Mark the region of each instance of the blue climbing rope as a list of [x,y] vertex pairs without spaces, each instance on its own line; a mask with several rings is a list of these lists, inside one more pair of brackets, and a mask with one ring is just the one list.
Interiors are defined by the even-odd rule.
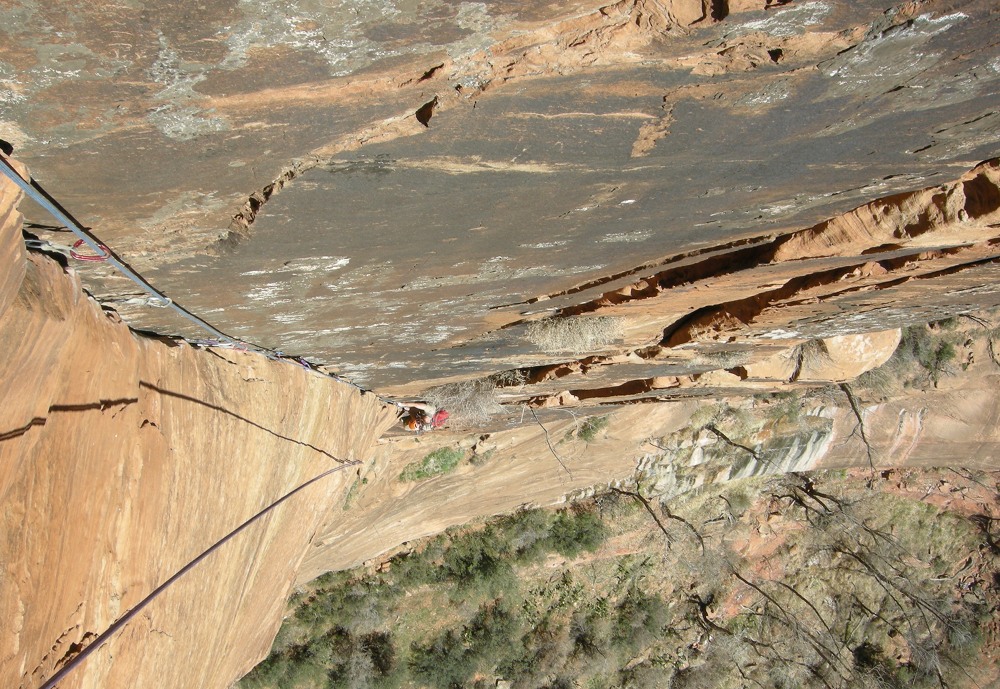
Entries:
[[382,402],[402,409],[404,405],[381,396],[335,373],[320,371],[310,362],[301,357],[288,357],[282,352],[244,341],[226,334],[200,317],[179,305],[154,287],[140,275],[123,262],[104,244],[86,230],[32,178],[25,180],[10,163],[5,156],[0,155],[0,171],[80,239],[73,248],[63,247],[36,240],[26,240],[28,248],[45,249],[50,248],[77,257],[74,250],[81,242],[97,254],[84,260],[101,260],[111,265],[150,295],[149,305],[171,309],[213,335],[215,340],[191,340],[192,344],[216,347],[225,347],[258,353],[272,360],[290,362],[309,370],[321,373],[337,381],[351,386],[366,394],[374,394]]
[[[287,361],[311,370],[317,370],[312,363],[301,357],[287,357],[280,351],[272,350],[229,336],[206,321],[175,303],[120,260],[110,249],[85,230],[33,180],[24,180],[4,156],[0,155],[0,171],[74,234],[97,255],[82,260],[99,260],[107,262],[142,288],[151,297],[149,305],[168,307],[212,334],[217,339],[207,340],[194,340],[194,344],[215,347],[225,347],[259,353],[273,360]],[[156,588],[97,637],[85,648],[44,683],[39,689],[54,689],[67,675],[101,647],[161,593],[223,545],[280,505],[307,487],[331,474],[362,463],[358,461],[339,460],[340,464],[323,472],[290,491],[264,508],[217,541]],[[32,249],[57,251],[78,258],[74,251],[82,242],[78,242],[71,248],[36,240],[26,240],[26,246]],[[352,386],[364,393],[372,392],[336,374],[320,372],[338,381]],[[375,395],[383,402],[402,408],[400,403]]]
[[53,689],[69,673],[103,645],[143,609],[166,589],[207,557],[256,521],[305,488],[331,474],[361,463],[361,461],[347,461],[325,471],[295,488],[267,506],[220,539],[157,587],[141,601],[118,619],[77,655],[44,683],[39,689]]
[[[0,156],[3,165],[0,169],[4,174],[57,220],[76,235],[85,244],[98,255],[106,255],[106,262],[137,284],[142,289],[156,299],[221,340],[234,343],[238,340],[222,332],[201,318],[176,304],[121,261],[104,245],[88,233],[39,187],[34,180],[24,180],[4,156]],[[266,353],[265,349],[250,345],[254,349]]]

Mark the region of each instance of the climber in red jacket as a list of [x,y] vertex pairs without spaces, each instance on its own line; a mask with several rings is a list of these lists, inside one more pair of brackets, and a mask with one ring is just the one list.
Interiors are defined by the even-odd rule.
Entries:
[[413,432],[423,432],[442,428],[449,417],[448,412],[425,403],[413,402],[404,403],[405,412],[402,417],[403,426],[407,430]]

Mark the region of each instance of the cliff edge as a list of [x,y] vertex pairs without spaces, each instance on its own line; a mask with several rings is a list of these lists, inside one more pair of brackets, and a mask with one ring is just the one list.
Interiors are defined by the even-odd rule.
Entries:
[[[5,267],[0,283],[0,392],[4,400],[0,441],[0,563],[0,685],[36,689],[146,595],[235,527],[286,493],[328,469],[367,459],[376,439],[394,419],[394,410],[372,395],[295,366],[232,350],[202,350],[180,341],[150,337],[132,331],[83,292],[75,274],[52,256],[25,250],[21,238],[20,191],[5,178],[0,184],[0,247]],[[353,466],[345,466],[270,512],[183,576],[60,683],[61,688],[227,686],[265,655],[281,621],[284,604],[312,535],[353,477]]]

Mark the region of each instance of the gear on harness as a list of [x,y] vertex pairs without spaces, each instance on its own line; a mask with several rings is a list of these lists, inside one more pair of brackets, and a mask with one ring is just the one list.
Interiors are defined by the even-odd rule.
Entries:
[[405,412],[402,418],[404,429],[411,432],[423,432],[443,428],[449,417],[449,413],[443,409],[438,409],[428,404],[413,402],[402,405]]

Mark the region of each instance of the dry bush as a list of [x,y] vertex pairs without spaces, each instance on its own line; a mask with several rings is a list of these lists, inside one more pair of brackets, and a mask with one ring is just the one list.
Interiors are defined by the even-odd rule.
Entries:
[[569,318],[552,318],[528,323],[525,332],[525,338],[545,352],[586,352],[612,344],[623,336],[624,319],[619,317],[571,317]]
[[701,366],[710,366],[713,370],[718,369],[728,369],[744,365],[750,360],[751,352],[746,350],[731,350],[727,351],[710,351],[697,354],[694,360],[695,364]]
[[496,387],[501,388],[508,387],[519,388],[523,387],[528,381],[528,376],[522,369],[511,369],[496,373],[489,377],[489,380],[493,382]]
[[725,402],[720,402],[714,404],[702,406],[693,413],[689,421],[689,427],[696,431],[709,427],[715,427],[732,439],[746,438],[756,432],[761,427],[762,423],[760,419],[756,418],[752,411],[742,406],[734,407]]
[[821,367],[829,365],[832,361],[829,351],[825,342],[819,339],[813,339],[804,342],[794,348],[792,356],[796,363],[794,372],[790,380],[795,381],[803,374],[803,370],[809,367]]
[[903,368],[898,359],[891,359],[883,365],[860,374],[852,383],[852,387],[859,389],[869,397],[875,400],[884,400],[892,397],[900,392],[904,386]]
[[[959,370],[958,359],[958,349],[966,336],[959,332],[955,332],[955,319],[946,319],[933,324],[917,324],[903,329],[899,345],[893,355],[885,364],[860,375],[855,381],[854,385],[875,399],[885,399],[900,393],[904,388],[913,387],[924,389],[937,386],[942,376],[958,374]],[[987,344],[992,356],[993,340],[988,339]],[[988,338],[992,337],[992,332],[988,332]]]
[[457,424],[468,425],[478,425],[486,423],[491,418],[503,410],[497,399],[497,383],[492,377],[447,384],[427,390],[424,396],[430,403],[449,412],[451,421]]

